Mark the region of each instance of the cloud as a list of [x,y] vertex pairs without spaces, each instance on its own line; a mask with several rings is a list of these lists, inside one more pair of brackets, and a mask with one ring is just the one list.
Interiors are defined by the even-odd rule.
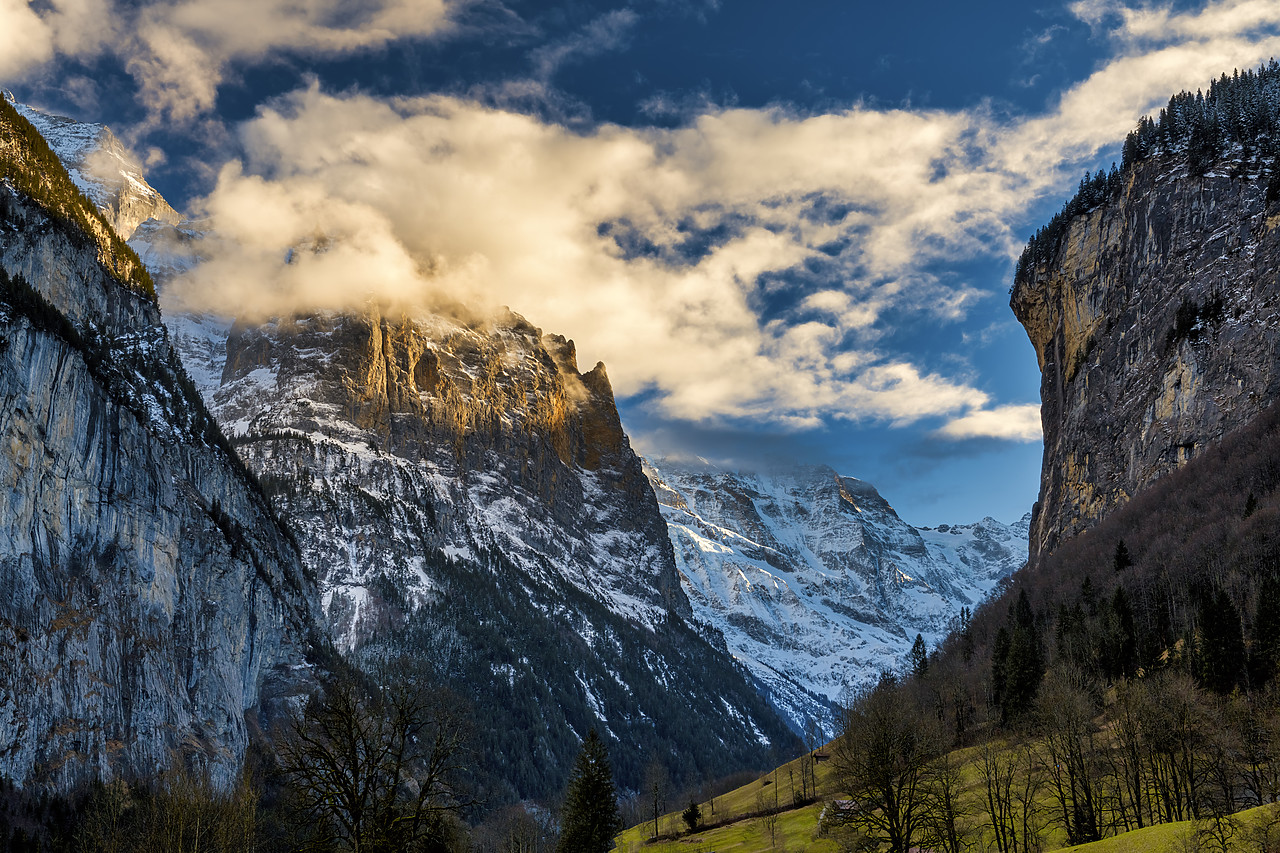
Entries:
[[153,120],[187,121],[213,108],[218,88],[233,65],[289,53],[317,56],[337,56],[382,46],[401,39],[431,36],[449,29],[452,14],[468,0],[307,0],[202,0],[131,2],[124,0],[50,0],[35,7],[21,0],[0,0],[0,77],[17,77],[61,55],[83,60],[106,54],[118,56],[138,84],[140,100],[152,111]]
[[[987,185],[968,176],[938,179],[934,163],[951,157],[965,120],[855,109],[838,116],[796,116],[783,111],[722,111],[674,131],[606,126],[584,133],[445,96],[387,102],[356,95],[334,97],[312,87],[264,111],[243,130],[248,162],[224,169],[202,212],[213,220],[222,246],[175,292],[190,305],[267,313],[347,305],[370,297],[403,306],[455,301],[492,307],[508,305],[542,326],[574,335],[585,358],[606,360],[620,394],[653,390],[666,413],[682,419],[749,418],[805,429],[829,417],[907,422],[984,405],[988,395],[869,348],[880,311],[906,301],[951,319],[970,295],[921,277],[906,280],[924,237],[937,252],[973,254],[996,222],[956,230],[957,219],[974,211]],[[769,287],[778,310],[762,317],[755,303]],[[863,239],[830,248],[853,230]],[[949,189],[922,193],[933,182]]]
[[[346,307],[369,298],[408,307],[460,301],[479,306],[510,306],[544,328],[574,336],[584,360],[606,360],[619,394],[647,393],[668,416],[693,421],[761,420],[798,430],[841,419],[907,424],[930,418],[945,421],[942,436],[1034,440],[1039,430],[1035,405],[1003,405],[967,380],[934,373],[891,346],[884,319],[892,313],[941,324],[961,319],[985,293],[937,269],[960,258],[1014,258],[1022,244],[1011,228],[1031,203],[1071,186],[1082,167],[1180,88],[1199,85],[1228,67],[1252,65],[1278,51],[1276,36],[1259,31],[1280,21],[1267,4],[1225,3],[1186,13],[1095,2],[1073,7],[1092,26],[1110,25],[1114,56],[1040,115],[1006,120],[983,106],[962,111],[850,108],[816,116],[786,109],[707,108],[675,129],[602,126],[576,130],[468,98],[439,96],[385,100],[307,88],[264,108],[243,129],[244,162],[224,168],[203,209],[220,233],[220,245],[172,295],[193,306],[264,313]],[[620,38],[630,24],[621,19],[599,24]],[[549,69],[572,53],[547,58]]]
[[535,77],[546,82],[564,65],[581,59],[599,55],[621,47],[629,34],[639,20],[639,16],[633,9],[626,8],[611,11],[594,19],[579,31],[557,42],[540,47],[532,52],[532,56]]
[[0,0],[0,78],[7,79],[17,77],[31,67],[48,61],[53,55],[53,35],[51,29],[31,8],[25,0]]
[[1040,406],[1036,404],[998,406],[992,410],[976,411],[950,421],[938,431],[941,436],[953,439],[992,438],[1021,441],[1039,441],[1042,437]]

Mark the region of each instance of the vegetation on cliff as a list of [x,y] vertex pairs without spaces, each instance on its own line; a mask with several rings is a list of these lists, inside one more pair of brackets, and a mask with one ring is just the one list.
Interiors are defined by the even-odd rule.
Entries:
[[100,211],[75,185],[57,156],[37,130],[6,100],[0,97],[0,179],[41,206],[55,222],[63,227],[68,237],[78,242],[87,239],[95,246],[98,259],[117,281],[134,292],[154,302],[156,295],[151,276],[134,251],[114,230]]
[[1069,222],[1119,196],[1128,177],[1142,161],[1168,154],[1185,157],[1189,175],[1200,177],[1228,157],[1242,169],[1247,165],[1251,173],[1269,175],[1268,202],[1280,197],[1280,92],[1280,62],[1272,60],[1257,69],[1224,74],[1210,84],[1207,91],[1176,93],[1154,119],[1144,116],[1125,140],[1121,165],[1083,176],[1076,193],[1063,208],[1031,237],[1018,262],[1015,281],[1020,281],[1033,269],[1052,260]]
[[[1276,802],[1280,794],[1280,640],[1280,409],[1273,407],[1253,423],[1152,486],[1091,530],[1070,540],[985,605],[933,655],[922,677],[889,678],[853,703],[834,751],[839,789],[856,804],[842,820],[847,830],[903,850],[917,843],[939,850],[966,850],[963,839],[1003,851],[1034,849],[1050,838],[1075,845],[1158,824],[1192,820],[1208,849],[1244,849],[1245,840],[1230,815],[1244,809]],[[969,756],[962,786],[952,784],[956,749]],[[887,795],[906,785],[915,799]],[[868,734],[868,720],[877,720],[884,732]],[[889,803],[903,812],[887,825]]]

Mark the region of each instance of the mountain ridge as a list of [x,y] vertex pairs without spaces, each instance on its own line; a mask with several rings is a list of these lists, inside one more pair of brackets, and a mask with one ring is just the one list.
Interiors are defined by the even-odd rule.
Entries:
[[697,619],[722,633],[735,657],[744,662],[797,733],[804,733],[812,720],[827,737],[834,736],[837,720],[833,708],[851,692],[873,683],[881,672],[899,669],[918,632],[932,646],[946,636],[964,607],[973,608],[1025,561],[1028,517],[1011,526],[990,519],[971,525],[944,525],[945,530],[919,530],[903,522],[873,486],[824,466],[800,466],[763,473],[723,471],[714,467],[656,459],[646,461],[646,472],[654,487],[674,545],[681,578]]

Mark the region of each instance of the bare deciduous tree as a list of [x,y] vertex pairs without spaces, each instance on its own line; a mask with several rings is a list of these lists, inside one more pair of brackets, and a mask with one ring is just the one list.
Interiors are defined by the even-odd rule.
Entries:
[[445,696],[403,678],[390,688],[377,689],[348,678],[334,681],[309,702],[304,712],[291,723],[279,746],[280,768],[292,780],[301,809],[315,821],[319,836],[331,838],[355,853],[405,849],[448,824],[445,818],[466,804],[455,786],[463,755],[465,727]]
[[886,677],[875,687],[858,695],[844,713],[841,734],[833,746],[832,768],[841,786],[855,804],[844,819],[867,836],[888,845],[892,853],[907,853],[920,829],[924,804],[924,783],[929,762],[941,752],[943,740],[935,715],[924,713],[890,677]]

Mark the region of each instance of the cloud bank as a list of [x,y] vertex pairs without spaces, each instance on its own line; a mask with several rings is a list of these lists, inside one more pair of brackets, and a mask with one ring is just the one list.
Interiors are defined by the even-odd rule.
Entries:
[[110,54],[120,59],[138,84],[140,97],[156,121],[187,121],[213,108],[219,86],[236,63],[260,61],[279,54],[295,53],[310,56],[336,56],[383,46],[398,40],[435,35],[450,28],[450,15],[466,0],[184,0],[178,3],[167,0],[50,0],[35,5],[25,0],[0,0],[0,78],[14,79],[60,57],[87,60]]
[[[1013,258],[1022,243],[1012,228],[1032,203],[1068,189],[1082,169],[1175,91],[1280,54],[1280,5],[1268,0],[1226,0],[1179,12],[1172,3],[1130,6],[1115,0],[1078,0],[1070,10],[1111,46],[1109,59],[1036,116],[1006,118],[987,105],[956,111],[873,108],[859,103],[821,116],[773,108],[727,109],[706,104],[677,129],[602,126],[577,131],[500,104],[521,100],[438,96],[384,100],[307,88],[270,104],[242,128],[244,158],[223,168],[215,190],[201,205],[220,236],[209,260],[177,288],[191,306],[264,314],[350,306],[370,298],[414,307],[446,301],[511,307],[540,325],[575,337],[584,358],[606,360],[620,394],[648,393],[668,416],[695,421],[747,419],[804,429],[841,419],[907,424],[936,418],[941,437],[1034,440],[1039,432],[1034,405],[1004,405],[963,375],[949,377],[921,366],[887,334],[891,316],[951,323],[993,294],[942,270],[959,260]],[[186,0],[182,2],[99,0],[0,1],[0,75],[13,76],[65,56],[116,55],[129,69],[154,120],[190,120],[212,109],[222,79],[240,66],[284,54],[335,56],[449,31],[465,0]],[[626,9],[603,16],[578,34],[531,54],[537,89],[572,58],[625,43],[637,17]]]

